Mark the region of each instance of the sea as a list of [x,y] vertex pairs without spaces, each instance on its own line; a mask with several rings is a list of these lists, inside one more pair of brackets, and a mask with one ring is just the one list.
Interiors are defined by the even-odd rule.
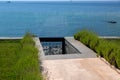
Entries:
[[[97,35],[102,36],[120,36],[120,1],[93,1],[87,2],[89,1],[77,2],[72,1],[60,2],[43,2],[33,1],[29,2],[23,1],[24,2],[12,1],[4,1],[0,2],[0,37],[18,37],[22,36],[27,32],[29,32],[39,37],[59,37],[72,36],[77,32],[82,30],[85,29],[95,32]],[[110,21],[114,21],[117,23],[110,23]]]

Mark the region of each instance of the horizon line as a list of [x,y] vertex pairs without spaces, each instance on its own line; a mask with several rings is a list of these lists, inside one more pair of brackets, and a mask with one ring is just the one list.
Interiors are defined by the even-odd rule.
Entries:
[[28,2],[117,2],[115,1],[119,2],[120,2],[120,1],[116,0],[112,1],[112,0],[107,1],[109,0],[102,1],[98,0],[98,1],[93,0],[91,1],[53,1],[55,0],[50,1],[46,1],[34,0],[23,0],[25,1],[21,0],[10,0],[2,1],[0,0],[0,2],[5,2],[9,1],[14,2],[25,2],[23,1]]

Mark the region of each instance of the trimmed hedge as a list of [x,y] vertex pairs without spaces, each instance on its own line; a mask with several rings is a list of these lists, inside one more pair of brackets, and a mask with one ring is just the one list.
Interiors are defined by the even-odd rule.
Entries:
[[120,50],[119,46],[113,43],[103,39],[98,38],[98,37],[95,33],[85,30],[83,30],[79,32],[74,35],[74,37],[75,39],[80,41],[87,46],[96,52],[98,56],[104,57],[109,63],[120,69]]

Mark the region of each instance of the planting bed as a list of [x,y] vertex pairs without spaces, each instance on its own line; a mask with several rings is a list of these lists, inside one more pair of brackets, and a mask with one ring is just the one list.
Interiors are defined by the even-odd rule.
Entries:
[[108,41],[114,43],[119,46],[120,46],[120,39],[107,39]]
[[74,38],[79,41],[80,41],[88,47],[95,51],[96,52],[98,56],[100,56],[104,58],[112,65],[113,65],[119,69],[120,69],[120,53],[119,55],[120,51],[120,48],[118,44],[119,44],[119,40],[110,40],[108,41],[100,38],[99,39],[97,35],[92,32],[86,31],[88,30],[84,30],[80,32],[79,32],[74,35]]
[[22,40],[0,40],[0,80],[42,80],[42,75],[41,77],[39,66],[38,55],[38,51],[33,44],[34,44],[34,42],[31,37],[27,34]]

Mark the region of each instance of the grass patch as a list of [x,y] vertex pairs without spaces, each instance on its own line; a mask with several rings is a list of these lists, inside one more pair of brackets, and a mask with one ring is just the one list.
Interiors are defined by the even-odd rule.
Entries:
[[108,41],[114,43],[119,46],[120,46],[120,39],[105,39]]
[[38,55],[38,51],[35,47],[35,44],[33,40],[32,41],[32,36],[28,33],[27,33],[22,40],[0,40],[0,80],[43,80],[40,72],[39,66]]
[[87,31],[88,30],[83,30],[83,31],[76,33],[74,36],[75,39],[80,41],[93,50],[94,50],[97,54],[98,55],[105,58],[109,63],[120,69],[120,45],[119,47],[120,41],[118,40],[107,40],[98,38],[98,37],[95,33]]
[[0,43],[19,43],[21,41],[18,39],[13,39],[15,40],[11,39],[2,39],[1,38]]

